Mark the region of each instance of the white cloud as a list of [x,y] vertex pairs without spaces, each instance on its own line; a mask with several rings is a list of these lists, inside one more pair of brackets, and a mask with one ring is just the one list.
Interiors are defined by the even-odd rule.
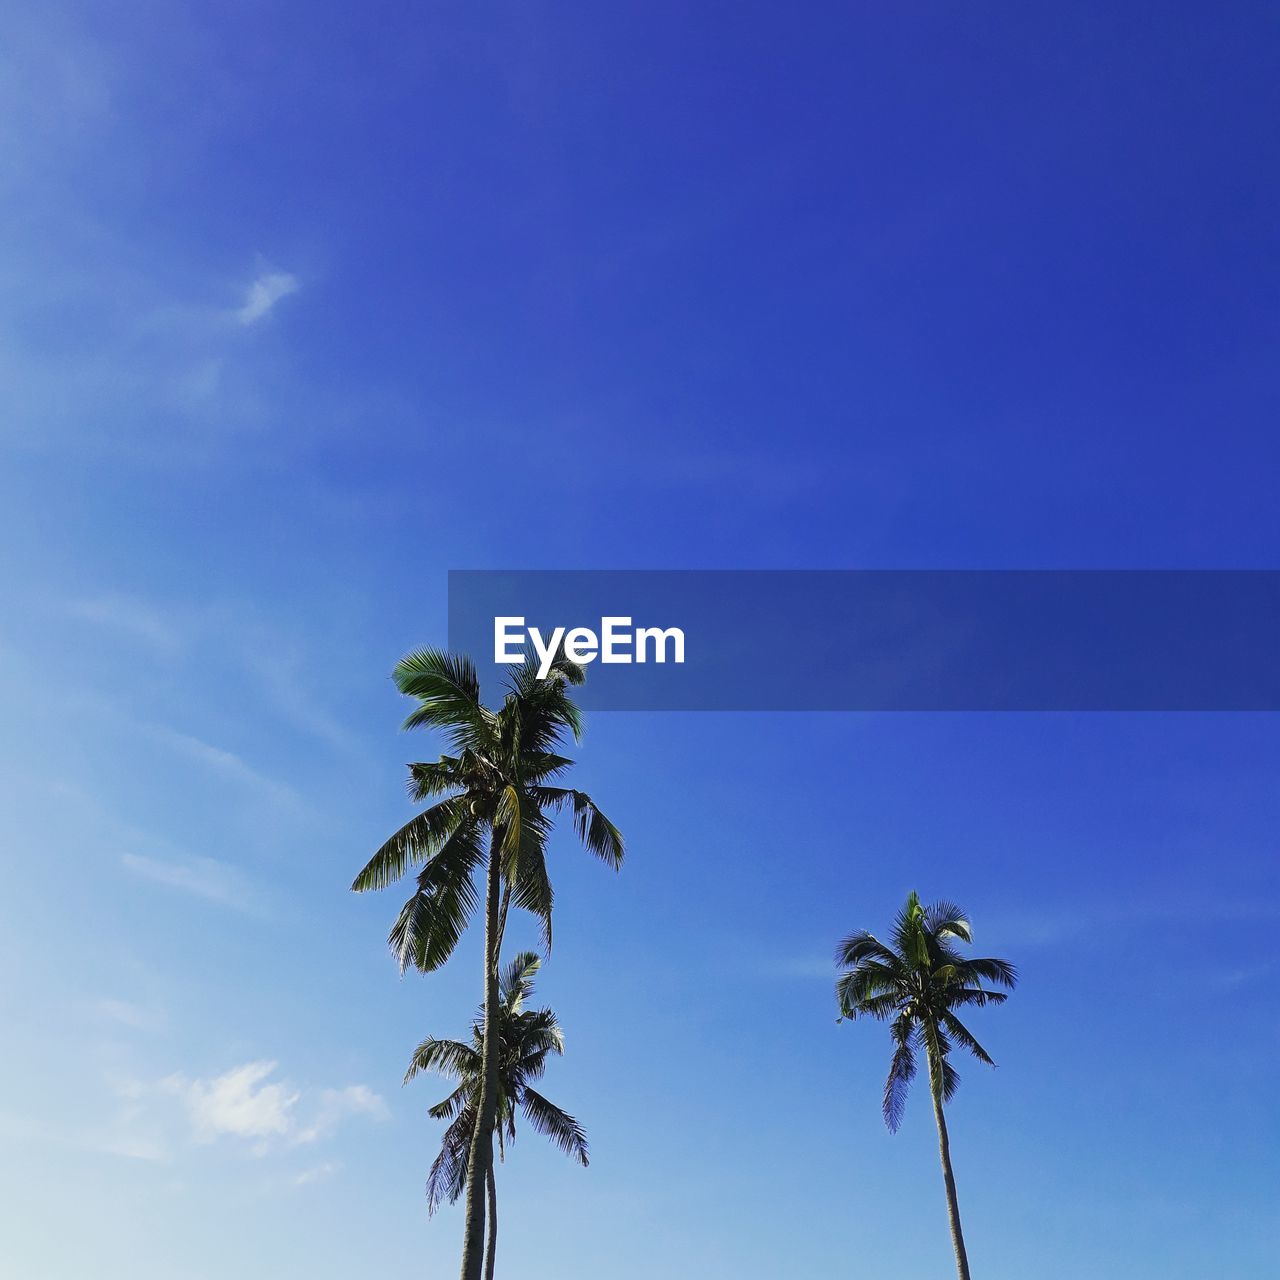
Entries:
[[301,282],[293,274],[285,272],[264,272],[249,286],[244,303],[237,313],[237,318],[242,325],[250,325],[267,316],[281,299],[298,291]]
[[78,1107],[61,1108],[47,1118],[28,1110],[0,1110],[0,1141],[60,1147],[136,1161],[167,1163],[189,1159],[217,1144],[255,1159],[277,1158],[280,1164],[274,1176],[298,1186],[323,1180],[342,1167],[336,1156],[313,1155],[313,1163],[297,1169],[295,1152],[316,1150],[317,1143],[337,1141],[341,1127],[356,1120],[384,1121],[389,1113],[385,1101],[365,1084],[322,1089],[277,1076],[277,1062],[256,1059],[209,1077],[194,1077],[180,1071],[159,1079],[112,1075],[101,1081],[107,1092],[77,1094]]
[[278,1063],[264,1059],[239,1065],[216,1077],[191,1079],[180,1073],[161,1081],[155,1092],[180,1100],[194,1142],[203,1146],[225,1137],[251,1142],[254,1154],[263,1155],[274,1146],[292,1147],[310,1145],[331,1137],[344,1121],[361,1116],[375,1120],[386,1120],[389,1111],[383,1099],[364,1084],[314,1090],[296,1086],[286,1080],[274,1079]]
[[183,1075],[173,1075],[163,1082],[163,1086],[184,1102],[196,1141],[207,1144],[224,1135],[246,1138],[284,1137],[294,1125],[292,1113],[302,1094],[281,1082],[267,1083],[277,1068],[275,1062],[259,1061],[244,1064],[212,1079],[187,1080]]
[[253,905],[249,884],[236,869],[215,859],[195,857],[179,862],[152,858],[128,852],[122,856],[121,863],[130,872],[161,885],[242,910],[248,910]]

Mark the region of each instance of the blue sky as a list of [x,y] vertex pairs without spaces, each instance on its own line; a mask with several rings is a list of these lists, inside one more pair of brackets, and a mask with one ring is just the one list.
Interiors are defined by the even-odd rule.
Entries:
[[[0,897],[0,1235],[7,1272],[29,1279],[344,1277],[394,1268],[451,1275],[460,1215],[425,1219],[432,1086],[397,1083],[418,1038],[463,1029],[476,997],[476,938],[440,976],[399,979],[382,940],[398,901],[344,891],[368,851],[408,814],[401,769],[433,745],[403,737],[389,669],[404,650],[444,638],[445,571],[462,567],[1277,567],[1277,19],[1272,6],[871,7],[673,6],[118,5],[6,4],[0,55],[0,821],[7,890]],[[957,1175],[975,1269],[985,1278],[1259,1275],[1277,1249],[1276,963],[1279,724],[1268,716],[599,715],[592,716],[580,774],[630,838],[629,865],[614,879],[564,840],[556,846],[557,946],[540,984],[569,1036],[546,1090],[587,1124],[595,1159],[585,1172],[528,1138],[502,1173],[504,1255],[524,1278],[948,1273],[949,1253],[929,1109],[917,1095],[896,1138],[879,1121],[883,1030],[835,1025],[827,956],[843,932],[886,923],[908,888],[967,904],[980,946],[1021,964],[1022,989],[978,1024],[1000,1070],[969,1068],[951,1115]]]

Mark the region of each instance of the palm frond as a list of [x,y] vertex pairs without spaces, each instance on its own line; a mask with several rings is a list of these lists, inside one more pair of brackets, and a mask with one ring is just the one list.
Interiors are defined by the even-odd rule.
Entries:
[[412,1056],[402,1083],[407,1083],[423,1071],[430,1071],[465,1082],[477,1077],[480,1070],[480,1057],[474,1047],[455,1040],[429,1037],[418,1045]]
[[875,1017],[883,1016],[875,1011],[884,1007],[876,998],[883,996],[907,998],[907,984],[899,967],[879,960],[866,959],[859,962],[848,973],[841,975],[837,982],[837,997],[843,1017],[852,1018],[865,1014]]
[[877,995],[864,995],[854,1004],[841,1003],[842,1017],[853,1019],[859,1016],[870,1017],[879,1021],[885,1021],[900,1010],[903,997],[896,988]]
[[618,828],[605,816],[587,793],[575,789],[542,786],[531,790],[540,805],[557,811],[567,806],[572,806],[575,829],[585,847],[613,869],[619,870],[625,855],[625,842]]
[[522,780],[529,785],[542,783],[571,767],[575,763],[572,759],[555,753],[542,751],[526,751],[521,754],[519,762],[519,773]]
[[503,869],[515,906],[535,916],[542,930],[544,948],[549,954],[552,947],[552,923],[554,896],[547,869],[546,850],[551,828],[549,820],[539,807],[534,797],[520,790],[517,794],[521,840],[513,849],[508,845]]
[[451,1120],[457,1116],[466,1105],[474,1100],[474,1082],[464,1082],[445,1098],[428,1109],[428,1115],[435,1120]]
[[836,951],[836,962],[839,967],[850,967],[870,958],[891,966],[897,963],[898,955],[868,931],[858,931],[843,939]]
[[457,827],[419,874],[417,890],[405,904],[388,937],[389,944],[403,971],[411,965],[426,973],[439,968],[451,955],[477,904],[473,873],[483,858],[479,829],[473,821],[467,821]]
[[883,1091],[882,1110],[886,1125],[891,1132],[896,1132],[900,1126],[910,1085],[916,1074],[916,1060],[912,1043],[913,1025],[910,1016],[903,1014],[896,1020],[892,1029],[895,1049]]
[[932,904],[925,909],[925,924],[931,934],[940,939],[949,935],[957,938],[966,943],[971,943],[971,928],[967,915],[955,903],[940,901]]
[[469,657],[429,648],[409,654],[397,664],[392,676],[401,692],[417,700],[418,705],[405,721],[404,728],[433,727],[444,729],[456,747],[473,746],[487,743],[493,735],[494,717],[481,703],[478,675]]
[[931,1089],[947,1103],[951,1100],[959,1084],[959,1076],[949,1059],[952,1043],[937,1020],[925,1019],[918,1023],[918,1032],[927,1052]]
[[441,1203],[453,1203],[460,1197],[465,1187],[470,1155],[471,1140],[475,1125],[475,1112],[468,1107],[450,1124],[443,1137],[441,1149],[430,1168],[426,1185],[429,1216],[434,1213]]
[[351,889],[356,892],[385,888],[403,876],[410,866],[426,860],[437,851],[468,814],[463,797],[454,796],[424,810],[389,838],[374,854],[352,883]]
[[974,1006],[982,1008],[989,1004],[1001,1004],[1008,1000],[1007,993],[987,990],[982,988],[952,987],[947,990],[946,999],[948,1007]]
[[422,801],[443,793],[465,788],[465,782],[459,758],[442,755],[436,762],[416,762],[409,765],[408,791],[413,799]]
[[499,734],[506,750],[516,757],[529,752],[552,752],[568,733],[575,741],[581,737],[582,727],[581,713],[567,692],[566,685],[582,683],[582,669],[560,658],[554,661],[546,679],[539,678],[537,660],[532,658],[508,676],[508,692],[498,716]]
[[500,792],[494,816],[494,830],[501,835],[499,845],[505,862],[514,865],[521,841],[525,838],[524,819],[530,807],[527,798],[514,783],[507,782]]
[[536,976],[542,963],[541,958],[536,952],[525,950],[508,963],[499,980],[501,1002],[508,1014],[519,1014],[522,1004],[532,993]]
[[1005,960],[987,957],[982,958],[966,958],[961,962],[960,971],[963,980],[970,982],[975,979],[992,982],[1012,990],[1017,985],[1018,975],[1016,966]]
[[571,793],[574,812],[574,824],[580,839],[587,849],[616,871],[621,867],[625,854],[624,840],[619,830],[603,813],[588,794],[574,789]]
[[562,1055],[564,1051],[564,1037],[554,1013],[549,1010],[541,1010],[526,1016],[514,1037],[512,1072],[526,1080],[540,1078],[544,1072],[548,1054]]
[[944,1058],[942,1062],[942,1078],[943,1082],[942,1095],[944,1103],[950,1102],[958,1089],[960,1082],[960,1077],[958,1072],[951,1063],[949,1058]]
[[930,962],[927,931],[924,927],[925,923],[924,910],[916,892],[912,891],[895,919],[891,934],[894,946],[899,954],[910,966],[922,969],[928,967]]
[[583,1130],[575,1119],[531,1088],[525,1087],[522,1096],[522,1109],[532,1128],[540,1134],[547,1137],[561,1150],[585,1166],[589,1164],[587,1139]]
[[968,1029],[953,1013],[945,1012],[940,1015],[941,1022],[953,1039],[981,1061],[990,1066],[996,1065],[990,1056]]

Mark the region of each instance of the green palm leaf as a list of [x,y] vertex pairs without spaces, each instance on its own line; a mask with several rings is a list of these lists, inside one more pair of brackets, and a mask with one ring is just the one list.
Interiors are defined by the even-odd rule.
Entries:
[[422,801],[447,792],[461,790],[466,786],[466,780],[461,759],[442,755],[436,762],[417,762],[409,765],[408,791],[413,799]]
[[540,786],[532,790],[541,805],[559,811],[567,806],[572,808],[575,828],[585,847],[612,868],[620,869],[625,853],[624,839],[618,829],[605,816],[587,793],[575,789]]
[[388,936],[388,942],[403,971],[411,965],[424,972],[432,971],[445,963],[455,948],[478,901],[472,874],[483,857],[479,828],[473,821],[467,821],[457,827],[419,874],[417,892],[406,902]]
[[587,1140],[584,1131],[575,1119],[531,1088],[525,1087],[522,1096],[522,1109],[532,1128],[540,1134],[549,1138],[560,1150],[576,1159],[583,1167],[589,1164]]
[[458,1115],[446,1130],[440,1151],[430,1167],[426,1187],[429,1214],[433,1214],[441,1203],[452,1203],[458,1199],[465,1186],[469,1162],[471,1136],[475,1122],[474,1111],[468,1108]]
[[412,1057],[404,1078],[406,1084],[422,1071],[432,1071],[460,1080],[468,1079],[480,1070],[480,1055],[474,1047],[455,1040],[429,1038],[420,1043]]
[[917,1069],[913,1045],[914,1026],[909,1016],[904,1014],[896,1018],[892,1031],[895,1047],[883,1093],[882,1108],[886,1124],[891,1132],[897,1132],[905,1109],[906,1096]]
[[443,729],[458,747],[483,747],[490,741],[493,730],[493,715],[481,704],[479,682],[475,667],[469,658],[435,649],[425,649],[409,655],[399,662],[393,672],[393,678],[401,692],[417,700],[418,705],[405,722],[405,728],[432,727]]
[[462,797],[451,797],[420,813],[392,836],[378,849],[352,883],[352,891],[359,892],[384,888],[403,876],[410,866],[426,860],[437,852],[467,814],[467,808]]

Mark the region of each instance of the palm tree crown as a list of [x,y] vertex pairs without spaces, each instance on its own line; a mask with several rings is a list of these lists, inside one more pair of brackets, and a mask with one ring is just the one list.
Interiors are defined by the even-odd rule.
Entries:
[[570,808],[578,834],[589,851],[616,870],[624,854],[622,835],[584,792],[551,784],[574,763],[558,752],[566,736],[580,737],[582,719],[565,686],[583,682],[582,668],[560,657],[546,679],[539,679],[535,662],[526,663],[510,676],[502,706],[494,712],[482,703],[476,669],[468,657],[428,649],[407,656],[393,673],[400,690],[418,701],[404,728],[433,727],[443,732],[455,753],[410,766],[409,788],[413,799],[437,801],[394,834],[373,855],[351,886],[357,892],[387,887],[419,863],[418,887],[399,914],[388,940],[401,965],[430,972],[450,957],[479,900],[472,878],[485,859],[484,836],[488,831],[491,850],[498,858],[507,901],[537,915],[550,945],[553,896],[544,859],[554,813]]
[[[534,952],[523,952],[501,974],[498,1016],[499,1053],[496,1133],[501,1153],[516,1139],[516,1115],[521,1113],[535,1131],[545,1136],[585,1167],[589,1162],[586,1136],[577,1121],[533,1088],[531,1082],[543,1077],[549,1053],[563,1054],[563,1039],[556,1015],[549,1009],[525,1009],[541,960]],[[422,1071],[434,1071],[458,1082],[456,1089],[428,1112],[435,1119],[449,1121],[440,1152],[432,1164],[427,1184],[428,1209],[432,1213],[443,1202],[455,1202],[465,1187],[482,1077],[483,1024],[480,1015],[473,1025],[470,1043],[428,1038],[417,1047],[405,1077],[406,1083]]]
[[888,1128],[895,1132],[901,1121],[908,1089],[916,1073],[916,1050],[925,1051],[933,1093],[943,1102],[952,1099],[960,1079],[949,1058],[954,1047],[960,1046],[985,1063],[995,1066],[990,1056],[956,1014],[957,1009],[1003,1003],[1008,995],[983,985],[987,983],[1012,989],[1017,978],[1015,967],[1003,959],[963,957],[955,943],[971,944],[971,928],[962,910],[946,901],[923,907],[914,891],[895,920],[888,944],[863,930],[849,935],[836,950],[837,965],[846,970],[837,981],[837,997],[842,1016],[851,1019],[867,1016],[889,1022],[895,1048],[883,1095],[883,1113]]

